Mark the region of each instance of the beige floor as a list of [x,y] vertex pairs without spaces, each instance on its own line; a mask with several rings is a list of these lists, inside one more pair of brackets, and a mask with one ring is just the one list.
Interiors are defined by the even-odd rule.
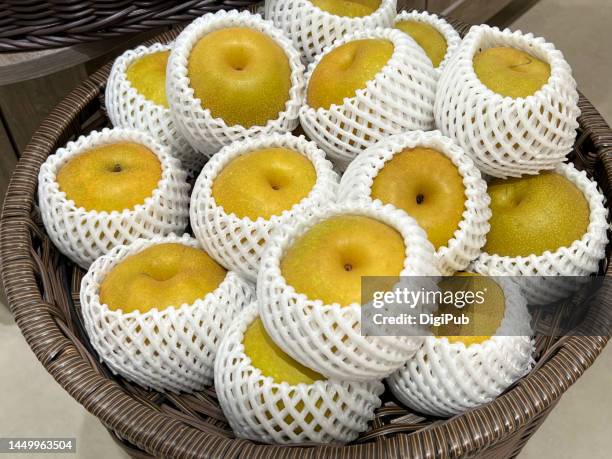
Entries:
[[[61,389],[36,360],[18,331],[6,309],[0,304],[0,404],[2,411],[0,418],[0,437],[29,436],[71,436],[77,438],[77,458],[120,458],[127,457],[112,441],[101,424]],[[572,65],[580,87],[606,117],[612,121],[612,22],[612,2],[608,0],[543,0],[517,21],[513,27],[541,35],[556,43]],[[521,455],[522,459],[554,458],[558,459],[587,457],[591,459],[607,458],[612,447],[610,428],[612,424],[612,398],[608,396],[612,383],[612,346],[610,346],[578,383],[570,389],[542,427],[535,435]]]
[[541,0],[514,23],[510,28],[532,32],[538,36],[542,36],[551,41],[562,51],[572,68],[580,89],[593,103],[611,124],[612,118],[612,2],[608,0]]
[[[593,103],[607,120],[612,123],[612,26],[612,2],[608,0],[543,0],[515,22],[513,28],[529,31],[553,41],[573,67],[575,77],[581,90]],[[604,353],[577,384],[570,389],[559,404],[522,452],[521,457],[527,459],[554,458],[558,459],[588,457],[592,459],[610,457],[612,442],[610,427],[612,423],[612,398],[608,395],[612,384],[612,346],[608,346]]]
[[[2,411],[0,418],[0,437],[77,437],[77,457],[82,459],[127,458],[112,440],[100,422],[73,399],[58,385],[37,360],[27,345],[4,305],[0,305],[0,404]],[[74,457],[70,455],[45,454],[32,456],[52,459]],[[23,454],[18,456],[25,459],[28,455]]]

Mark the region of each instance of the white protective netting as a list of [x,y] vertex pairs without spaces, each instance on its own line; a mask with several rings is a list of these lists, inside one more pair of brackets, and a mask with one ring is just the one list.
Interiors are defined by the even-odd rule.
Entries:
[[317,7],[308,0],[265,0],[265,17],[270,20],[288,36],[292,39],[295,47],[301,54],[306,63],[312,62],[326,47],[331,45],[337,40],[343,38],[346,34],[358,31],[367,31],[380,27],[391,27],[396,14],[397,0],[382,0],[378,9],[368,16],[351,18],[332,14]]
[[486,241],[486,236],[490,227],[488,221],[491,215],[489,207],[490,199],[486,191],[487,186],[480,173],[470,158],[450,139],[444,136],[438,131],[414,131],[393,136],[380,142],[359,155],[349,166],[342,177],[338,195],[338,202],[357,200],[371,200],[371,188],[374,180],[386,163],[403,150],[419,147],[431,148],[442,153],[451,160],[462,177],[465,190],[465,206],[462,219],[453,237],[448,243],[437,250],[438,268],[442,275],[451,275],[464,269],[479,256]]
[[141,385],[158,391],[189,392],[200,390],[212,383],[215,356],[219,345],[231,321],[240,314],[255,298],[253,287],[234,272],[229,271],[217,288],[192,304],[169,307],[160,311],[155,309],[143,313],[139,311],[124,313],[120,310],[112,310],[100,302],[99,294],[101,282],[115,266],[128,257],[155,245],[165,243],[180,243],[191,247],[200,248],[196,240],[186,235],[180,237],[172,235],[164,237],[156,237],[150,240],[140,239],[127,246],[119,246],[95,261],[83,279],[80,294],[81,308],[87,333],[102,362],[106,363],[113,372]]
[[296,215],[293,220],[278,228],[269,240],[263,255],[257,285],[257,293],[260,315],[268,333],[281,348],[297,361],[332,379],[359,381],[375,380],[385,377],[403,365],[418,350],[423,338],[419,336],[362,336],[361,331],[361,305],[354,303],[350,305],[324,304],[321,300],[309,298],[286,283],[279,266],[285,251],[314,225],[329,218],[340,215],[354,215],[368,217],[378,220],[396,229],[403,237],[406,248],[406,256],[401,276],[439,276],[433,248],[425,233],[411,217],[390,205],[384,206],[379,202],[367,203],[348,203],[331,205],[317,210],[311,215]]
[[[74,262],[86,269],[95,259],[111,250],[115,246],[129,243],[139,238],[146,238],[173,233],[182,233],[188,224],[189,214],[189,186],[186,180],[186,174],[179,161],[170,154],[167,147],[163,146],[147,133],[133,129],[106,128],[101,131],[96,131],[72,141],[48,157],[41,167],[39,174],[38,195],[41,215],[48,235],[59,250]],[[90,149],[118,142],[133,142],[141,144],[150,149],[160,160],[162,169],[162,176],[151,196],[142,203],[131,209],[110,212],[89,210],[79,207],[60,190],[56,178],[58,170],[71,159]]]
[[[298,215],[309,216],[314,209],[335,201],[337,190],[338,178],[324,154],[314,142],[307,141],[303,136],[297,137],[290,134],[272,134],[242,141],[231,144],[212,157],[203,169],[195,184],[191,198],[190,215],[192,228],[195,236],[211,256],[226,268],[234,270],[254,281],[257,277],[261,255],[272,230],[286,219],[290,221]],[[316,183],[308,195],[289,209],[268,219],[259,218],[255,221],[247,217],[240,218],[233,213],[227,214],[222,207],[217,205],[212,194],[214,180],[227,164],[240,155],[257,150],[272,147],[284,147],[302,154],[312,162],[317,176]]]
[[[561,164],[556,167],[555,171],[570,180],[583,194],[589,205],[590,211],[590,220],[587,231],[581,239],[575,241],[568,247],[562,247],[553,252],[548,251],[543,254],[518,257],[501,256],[494,254],[482,253],[472,264],[473,271],[490,276],[527,276],[518,282],[530,304],[546,304],[564,298],[578,289],[581,283],[578,279],[570,279],[569,276],[587,276],[598,271],[599,263],[605,256],[605,249],[608,241],[607,232],[609,228],[603,194],[598,190],[596,182],[590,180],[584,171],[579,171],[571,164]],[[528,276],[539,276],[534,280],[529,280]],[[553,276],[566,276],[556,280]]]
[[516,381],[527,374],[533,366],[534,343],[531,337],[530,318],[526,301],[521,295],[519,287],[510,279],[494,278],[495,282],[502,287],[506,301],[506,308],[502,322],[495,335],[488,340],[467,346],[462,342],[449,342],[447,338],[427,337],[415,355],[404,367],[393,374],[387,380],[389,387],[395,396],[405,405],[424,414],[447,417],[460,413],[476,406],[490,402]]
[[[472,158],[481,171],[495,177],[518,177],[525,174],[535,174],[540,171],[553,169],[562,162],[573,147],[580,111],[578,107],[578,94],[570,66],[565,60],[561,52],[541,38],[528,34],[481,25],[473,27],[465,37],[440,77],[434,108],[436,125],[444,134],[454,139]],[[515,47],[549,63],[551,67],[551,76],[547,83],[531,96],[524,98],[505,97],[492,91],[479,80],[473,68],[473,56],[481,50],[501,46]]]
[[325,54],[338,47],[351,41],[363,39],[385,39],[393,42],[394,48],[392,56],[380,72],[352,97],[344,99],[341,105],[333,104],[327,109],[321,108],[316,109],[305,105],[300,109],[300,122],[307,135],[321,147],[340,169],[345,169],[349,162],[366,148],[393,134],[414,130],[430,130],[434,128],[433,106],[435,97],[437,74],[430,61],[421,47],[408,35],[396,29],[378,29],[348,33],[329,47],[310,64],[306,77],[308,83],[314,70]]
[[276,383],[273,378],[262,374],[261,370],[253,366],[250,359],[244,352],[243,340],[247,327],[257,316],[257,308],[254,304],[231,324],[226,336],[220,344],[215,364],[215,387],[220,405],[234,432],[238,437],[264,442],[285,443],[315,442],[319,443],[351,441],[368,428],[368,422],[373,419],[375,409],[380,406],[379,396],[385,389],[380,381],[363,383],[340,381],[322,380],[309,384],[290,385],[286,382]]
[[180,160],[184,169],[195,175],[201,168],[205,161],[206,157],[193,149],[187,141],[176,129],[170,110],[147,99],[134,88],[126,76],[127,70],[131,64],[146,55],[171,50],[171,45],[156,43],[150,46],[141,46],[125,52],[115,60],[108,79],[105,92],[105,104],[108,117],[115,127],[139,129],[149,133],[163,144],[168,146],[172,155]]
[[[303,103],[305,91],[304,70],[299,54],[294,48],[290,40],[270,22],[248,12],[228,11],[207,14],[197,19],[187,26],[176,39],[168,62],[167,87],[168,100],[178,129],[195,149],[205,155],[210,156],[224,146],[236,141],[262,134],[268,135],[272,133],[292,131],[298,124],[298,112]],[[268,35],[283,49],[288,58],[291,69],[291,87],[284,111],[279,114],[278,118],[268,121],[265,126],[254,126],[247,128],[240,125],[228,126],[221,118],[213,118],[209,110],[201,106],[201,100],[195,97],[188,76],[188,59],[191,51],[199,39],[211,32],[229,27],[248,27]]]
[[430,25],[443,35],[446,41],[447,47],[446,53],[440,64],[436,69],[439,75],[448,63],[458,48],[458,47],[461,42],[461,38],[456,30],[447,21],[432,13],[414,10],[410,12],[404,11],[397,15],[394,21],[394,24],[404,21],[412,21],[419,22]]

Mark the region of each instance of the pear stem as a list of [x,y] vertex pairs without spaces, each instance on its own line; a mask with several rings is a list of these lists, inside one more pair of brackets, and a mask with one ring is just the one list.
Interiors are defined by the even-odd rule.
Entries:
[[527,62],[522,63],[510,66],[511,69],[514,69],[519,67],[528,65],[532,63],[533,61],[529,58],[527,58]]

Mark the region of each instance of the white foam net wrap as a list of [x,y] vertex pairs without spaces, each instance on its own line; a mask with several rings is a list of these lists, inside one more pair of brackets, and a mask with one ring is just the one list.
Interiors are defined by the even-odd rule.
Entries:
[[183,168],[193,174],[199,172],[207,157],[195,151],[181,134],[176,129],[170,110],[147,99],[134,88],[126,76],[127,70],[131,64],[146,55],[171,50],[171,46],[157,43],[150,46],[141,46],[125,52],[115,60],[108,79],[105,92],[105,104],[108,117],[113,125],[117,127],[138,129],[147,132],[162,143],[170,148],[170,153],[181,161]]
[[321,9],[308,0],[265,0],[265,15],[266,19],[272,20],[277,27],[284,31],[287,36],[292,38],[294,46],[301,54],[305,62],[311,62],[329,46],[349,33],[357,31],[367,31],[379,27],[391,27],[396,14],[397,0],[382,0],[378,9],[368,16],[358,17],[353,18],[335,15]]
[[446,53],[436,70],[440,74],[441,72],[448,63],[458,48],[461,42],[461,38],[458,33],[447,21],[432,13],[414,10],[410,12],[404,11],[397,15],[394,21],[394,24],[404,21],[411,21],[420,22],[431,26],[441,33],[446,41],[447,47]]
[[[473,27],[463,40],[455,54],[442,73],[438,85],[434,110],[437,128],[444,134],[454,139],[468,153],[483,172],[494,177],[518,177],[525,174],[536,174],[541,171],[553,169],[562,162],[572,149],[578,125],[577,118],[580,114],[576,84],[570,67],[559,50],[543,39],[527,34],[482,25]],[[551,76],[547,83],[532,95],[526,98],[505,97],[492,91],[479,80],[473,68],[473,56],[481,50],[504,46],[512,47],[526,52],[550,64]]]
[[516,381],[526,375],[533,366],[534,345],[529,324],[530,318],[525,300],[521,295],[519,288],[511,279],[496,278],[496,282],[502,287],[506,300],[506,309],[501,325],[494,336],[485,341],[467,346],[462,342],[449,342],[447,338],[427,337],[414,357],[401,369],[396,372],[387,379],[389,387],[395,396],[405,405],[422,413],[435,416],[451,416],[491,401]]
[[411,217],[390,205],[384,206],[379,202],[367,203],[349,203],[331,205],[317,211],[311,216],[297,215],[291,222],[278,228],[270,239],[263,255],[258,280],[257,290],[260,315],[268,333],[281,348],[297,361],[332,379],[363,381],[379,379],[387,376],[406,362],[420,346],[423,338],[412,336],[361,336],[361,306],[356,303],[346,306],[336,304],[324,304],[321,300],[308,298],[286,283],[280,269],[280,262],[286,250],[312,226],[331,217],[341,215],[354,215],[368,217],[378,220],[396,229],[403,237],[406,248],[406,256],[401,276],[438,276],[433,248],[425,233]]
[[141,385],[158,391],[189,392],[200,390],[212,383],[215,356],[220,342],[233,318],[239,315],[254,299],[254,287],[231,270],[217,288],[192,304],[186,304],[176,307],[172,306],[160,311],[153,309],[143,313],[139,311],[124,313],[120,310],[112,310],[105,304],[101,304],[99,294],[101,282],[116,265],[126,258],[157,244],[168,243],[180,243],[191,247],[200,248],[196,240],[186,235],[180,237],[172,235],[148,240],[140,239],[127,246],[119,246],[94,262],[83,279],[80,294],[81,308],[87,333],[102,362],[106,363],[113,372]]
[[[39,203],[42,219],[48,235],[59,250],[74,262],[86,269],[95,259],[111,250],[115,246],[129,243],[139,238],[151,238],[172,233],[182,233],[188,224],[189,212],[189,186],[186,180],[186,174],[179,161],[170,154],[167,148],[144,132],[132,129],[106,129],[95,131],[86,136],[82,136],[50,155],[40,169],[38,189]],[[110,212],[89,210],[79,207],[60,190],[56,178],[58,170],[71,159],[87,150],[118,142],[133,142],[141,144],[150,149],[160,160],[162,169],[162,176],[151,197],[133,208]]]
[[338,47],[351,41],[363,39],[386,39],[394,44],[394,52],[388,62],[373,80],[368,81],[365,88],[357,90],[355,96],[344,99],[343,104],[332,104],[328,109],[303,106],[300,110],[300,122],[306,134],[322,148],[340,169],[344,169],[351,160],[368,147],[390,135],[412,130],[430,130],[434,127],[433,106],[435,97],[437,74],[430,61],[421,47],[405,33],[394,29],[374,29],[374,30],[349,33],[329,47],[310,66],[305,80],[309,81],[314,70],[325,54]]
[[247,326],[257,317],[257,308],[255,304],[232,323],[219,348],[215,365],[215,387],[220,405],[234,432],[238,437],[267,442],[284,443],[316,442],[321,443],[351,441],[368,428],[368,422],[373,419],[375,409],[380,406],[379,396],[384,390],[382,383],[375,381],[367,383],[321,380],[308,384],[291,385],[286,382],[276,383],[273,378],[262,374],[261,370],[253,366],[251,360],[244,352],[243,339]]
[[546,304],[566,297],[579,288],[580,283],[569,282],[567,277],[558,281],[552,279],[544,281],[543,276],[587,276],[598,271],[599,263],[605,256],[605,248],[608,242],[607,231],[609,227],[603,194],[598,190],[596,182],[589,179],[584,171],[579,171],[571,164],[562,164],[556,167],[555,171],[573,182],[583,194],[590,207],[590,220],[587,231],[581,239],[573,242],[569,247],[562,247],[553,252],[547,251],[541,255],[532,255],[520,257],[501,256],[494,254],[482,253],[474,262],[472,267],[476,272],[491,276],[540,276],[534,283],[525,278],[519,282],[530,304]]
[[[248,12],[232,10],[228,12],[222,11],[207,14],[195,20],[183,30],[174,43],[168,63],[167,86],[168,100],[178,129],[195,149],[204,154],[210,156],[229,143],[258,135],[292,131],[298,124],[298,112],[304,100],[305,88],[304,75],[304,67],[301,62],[299,53],[295,50],[290,40],[270,22]],[[240,125],[228,126],[222,119],[213,117],[208,109],[202,107],[200,99],[194,96],[194,91],[191,87],[188,74],[188,59],[192,49],[199,39],[210,32],[231,27],[245,27],[254,29],[269,36],[283,49],[288,59],[291,70],[291,87],[284,111],[279,114],[278,118],[268,121],[265,126],[254,126],[247,128]]]
[[444,136],[438,131],[415,131],[396,135],[380,142],[359,155],[349,166],[342,177],[338,195],[339,202],[350,201],[371,200],[371,190],[374,180],[386,163],[403,150],[419,147],[430,148],[441,152],[451,160],[462,177],[465,190],[465,206],[462,219],[453,237],[448,243],[437,250],[438,268],[442,275],[451,275],[466,268],[470,262],[478,257],[486,241],[486,236],[490,227],[488,221],[491,215],[489,207],[490,199],[487,193],[486,183],[470,158],[450,139]]
[[[293,220],[297,215],[304,216],[310,215],[314,209],[335,201],[337,190],[338,178],[325,154],[312,142],[307,141],[303,136],[297,137],[290,134],[273,134],[230,144],[212,157],[203,169],[196,182],[191,198],[190,216],[192,228],[195,236],[211,256],[226,268],[234,270],[254,281],[260,266],[260,258],[271,232],[285,220]],[[247,217],[241,218],[232,213],[228,214],[222,207],[217,205],[212,193],[214,180],[227,164],[240,155],[257,150],[271,147],[284,147],[302,154],[312,162],[317,176],[315,185],[307,196],[280,215],[275,215],[268,219],[260,218],[254,221]]]

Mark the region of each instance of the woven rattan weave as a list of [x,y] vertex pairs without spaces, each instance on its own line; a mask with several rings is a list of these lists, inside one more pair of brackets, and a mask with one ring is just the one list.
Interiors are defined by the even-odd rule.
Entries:
[[60,0],[1,0],[0,5],[0,52],[13,52],[66,46],[108,38],[143,32],[152,29],[186,22],[210,12],[247,6],[254,2],[246,0],[198,0],[176,1],[154,0]]
[[[45,234],[36,204],[37,172],[49,154],[72,138],[107,124],[99,101],[110,69],[108,64],[73,91],[45,120],[24,152],[11,181],[4,205],[0,232],[2,276],[12,312],[29,345],[50,374],[78,401],[101,420],[127,452],[136,457],[240,458],[309,458],[390,457],[394,458],[510,457],[516,455],[564,393],[594,361],[608,341],[607,337],[536,338],[536,366],[532,372],[491,403],[449,419],[425,418],[396,404],[387,390],[370,430],[348,446],[322,445],[276,446],[236,439],[223,416],[212,388],[190,395],[177,395],[146,391],[111,373],[108,368],[100,364],[85,335],[78,300],[82,271],[61,255]],[[596,179],[608,199],[612,199],[612,132],[587,99],[580,97],[580,128],[570,159]],[[602,321],[597,311],[612,307],[612,288],[609,283],[598,294],[600,309],[592,310],[587,322],[595,325]],[[175,36],[169,33],[158,38],[166,43]],[[452,23],[463,34],[467,26]],[[600,273],[608,272],[605,261],[600,267]]]

